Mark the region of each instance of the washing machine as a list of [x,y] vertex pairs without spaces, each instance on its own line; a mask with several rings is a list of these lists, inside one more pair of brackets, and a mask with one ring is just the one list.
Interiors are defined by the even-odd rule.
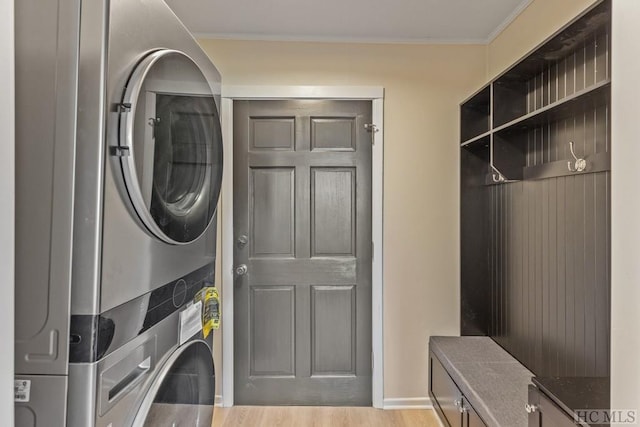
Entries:
[[[168,388],[196,387],[204,397],[177,403],[213,408],[210,391],[216,378],[203,363],[188,360],[212,359],[210,341],[184,319],[194,318],[194,296],[201,288],[215,285],[216,210],[222,177],[222,141],[219,112],[221,75],[163,0],[22,0],[16,3],[16,305],[15,378],[16,426],[114,426],[143,425],[141,411],[147,408],[151,417],[172,400]],[[152,395],[157,388],[158,401],[139,400],[144,393]],[[197,365],[202,375],[182,374]],[[198,425],[177,419],[175,425]]]

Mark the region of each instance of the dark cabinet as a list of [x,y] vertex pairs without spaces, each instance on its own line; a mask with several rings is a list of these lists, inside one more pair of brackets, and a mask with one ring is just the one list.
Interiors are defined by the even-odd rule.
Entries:
[[464,412],[463,414],[463,418],[466,417],[466,427],[486,427],[485,423],[484,423],[480,417],[470,404],[465,400],[463,400],[463,408]]
[[624,418],[611,418],[613,414],[609,411],[610,401],[610,383],[608,377],[534,377],[528,391],[528,401],[526,405],[529,427],[556,427],[609,425],[610,422],[629,422]]
[[486,425],[442,365],[436,356],[430,352],[429,357],[429,369],[430,375],[429,394],[433,402],[433,405],[443,422],[450,427],[486,427]]
[[568,414],[553,402],[542,392],[535,385],[529,385],[529,401],[526,407],[529,419],[528,427],[564,427],[587,426],[585,424],[574,421],[573,417]]

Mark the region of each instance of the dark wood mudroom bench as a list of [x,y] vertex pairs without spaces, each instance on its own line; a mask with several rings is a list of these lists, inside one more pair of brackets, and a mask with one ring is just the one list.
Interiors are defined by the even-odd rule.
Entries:
[[430,377],[429,392],[434,408],[439,414],[444,424],[448,422],[451,427],[483,427],[514,427],[527,426],[528,420],[526,409],[528,388],[533,374],[489,337],[450,337],[434,336],[429,339],[429,371]]

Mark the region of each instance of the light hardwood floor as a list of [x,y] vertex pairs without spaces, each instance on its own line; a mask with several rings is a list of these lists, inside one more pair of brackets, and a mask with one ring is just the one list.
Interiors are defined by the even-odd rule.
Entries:
[[441,427],[433,410],[381,410],[372,408],[354,407],[278,407],[256,406],[236,406],[231,408],[216,407],[214,411],[213,427],[348,427],[355,426],[378,427]]

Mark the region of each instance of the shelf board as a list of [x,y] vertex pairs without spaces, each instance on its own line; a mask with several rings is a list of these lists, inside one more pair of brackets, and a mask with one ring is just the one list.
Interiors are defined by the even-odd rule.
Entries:
[[493,173],[489,173],[485,175],[484,184],[484,185],[488,186],[495,185],[500,185],[518,182],[522,181],[518,179],[507,179],[506,177],[504,181],[495,182],[493,179]]
[[[476,104],[478,99],[485,100],[488,104],[490,99],[490,89],[491,83],[485,85],[472,94],[467,98],[460,103],[461,108],[469,104]],[[485,91],[489,92],[488,94],[483,94],[484,90]]]
[[493,129],[493,133],[502,132],[506,130],[516,129],[517,130],[526,129],[549,121],[556,120],[576,114],[576,112],[585,108],[585,106],[604,104],[610,98],[610,79],[607,79],[546,106]]
[[488,131],[465,141],[461,143],[461,147],[463,147],[472,144],[489,136],[492,134],[492,131]]

